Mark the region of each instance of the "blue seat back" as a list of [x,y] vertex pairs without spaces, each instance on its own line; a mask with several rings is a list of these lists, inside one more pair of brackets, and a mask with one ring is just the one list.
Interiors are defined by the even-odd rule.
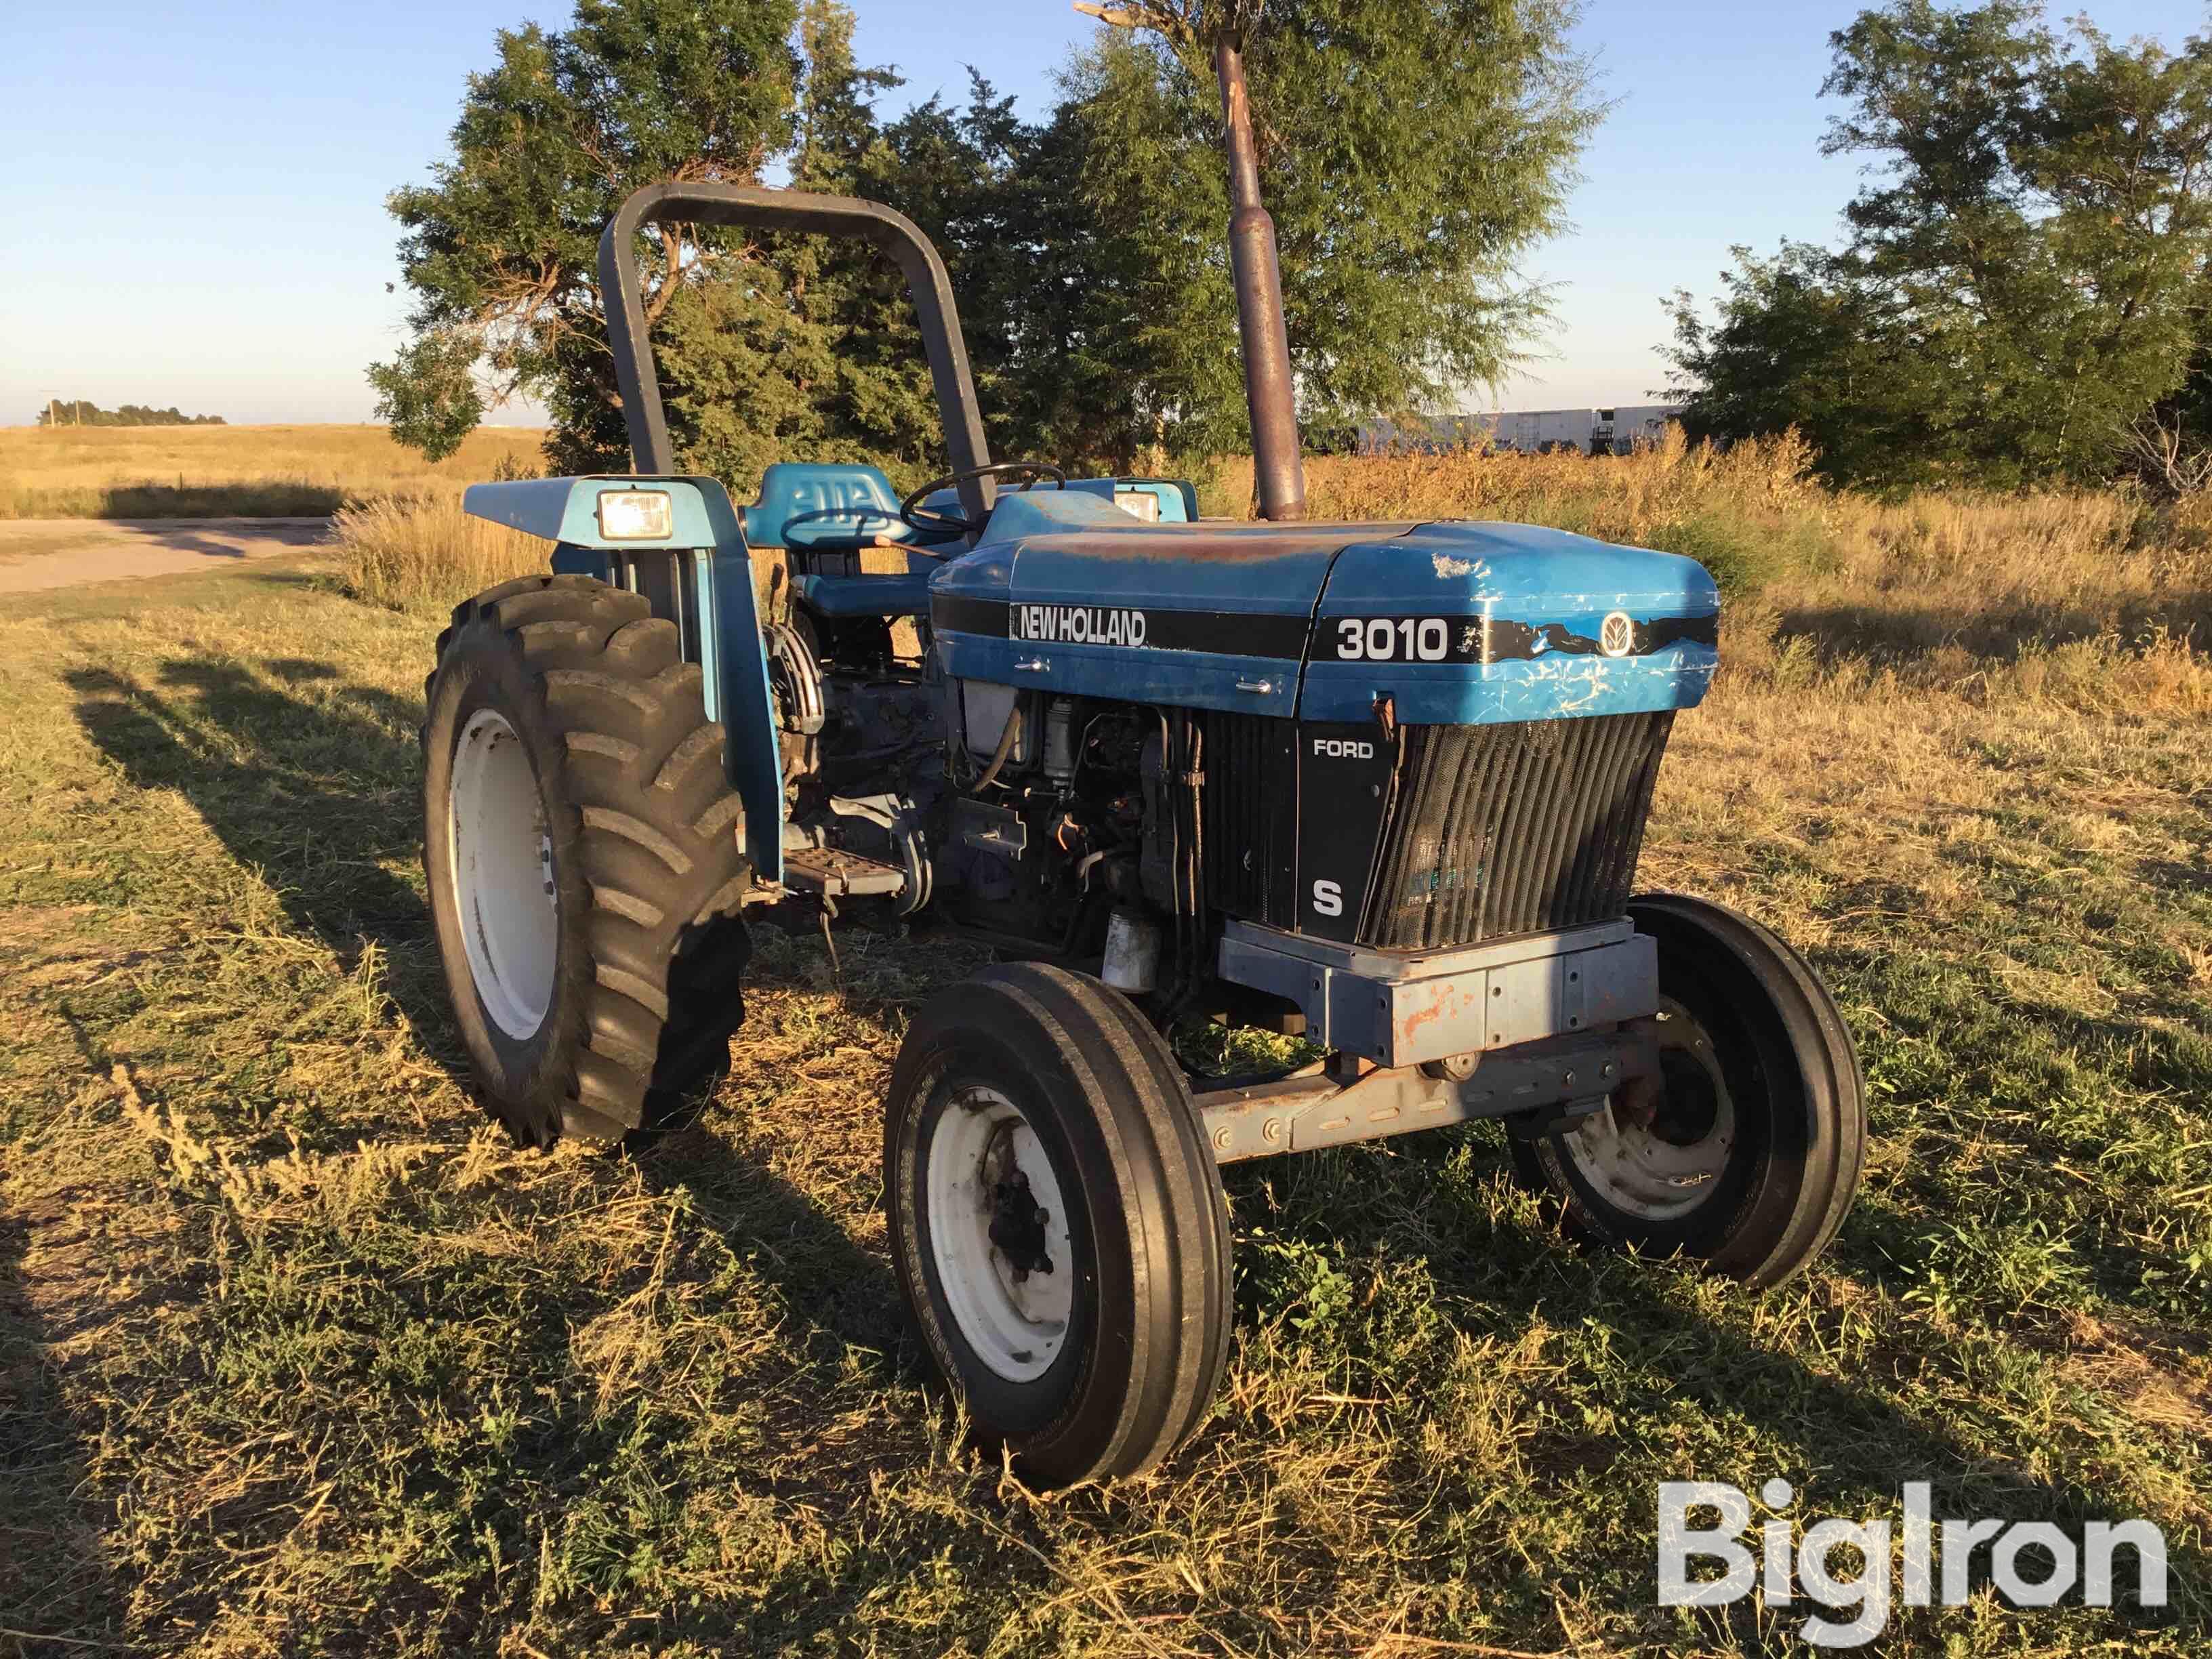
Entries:
[[843,552],[873,544],[878,537],[905,541],[909,528],[896,516],[900,501],[886,476],[875,466],[778,462],[764,470],[759,501],[743,509],[744,534],[750,546]]

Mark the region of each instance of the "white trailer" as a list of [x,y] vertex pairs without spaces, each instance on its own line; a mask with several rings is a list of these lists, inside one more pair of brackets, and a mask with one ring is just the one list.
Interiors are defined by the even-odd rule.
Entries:
[[1362,453],[1442,453],[1484,440],[1498,450],[1532,454],[1570,449],[1583,454],[1631,454],[1638,443],[1656,442],[1669,421],[1680,418],[1680,410],[1671,404],[1523,411],[1492,412],[1466,416],[1370,421],[1359,428],[1358,441]]
[[1499,445],[1527,454],[1567,448],[1589,453],[1597,411],[1586,409],[1518,412],[1498,416]]
[[1620,456],[1631,453],[1638,443],[1655,443],[1662,436],[1667,424],[1680,418],[1680,406],[1668,405],[1621,406],[1613,410],[1598,410],[1605,441],[1599,446]]

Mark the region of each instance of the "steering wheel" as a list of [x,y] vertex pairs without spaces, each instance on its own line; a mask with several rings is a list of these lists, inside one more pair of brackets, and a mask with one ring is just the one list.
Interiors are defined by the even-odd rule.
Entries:
[[1048,478],[1059,488],[1066,488],[1066,475],[1060,468],[1040,462],[1009,461],[971,468],[926,483],[902,501],[896,514],[900,520],[919,532],[939,535],[978,533],[983,526],[959,514],[921,506],[928,496],[967,481],[1012,476],[1026,477],[1023,489],[1033,488],[1037,482]]

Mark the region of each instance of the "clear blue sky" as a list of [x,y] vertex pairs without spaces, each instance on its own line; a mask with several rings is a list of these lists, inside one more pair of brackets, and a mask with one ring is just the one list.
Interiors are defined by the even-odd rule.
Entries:
[[[395,233],[381,200],[440,156],[468,72],[489,62],[494,30],[532,17],[556,27],[568,16],[565,0],[296,0],[283,4],[209,0],[189,5],[17,0],[0,70],[0,152],[10,155],[17,221],[0,234],[0,425],[27,422],[47,394],[179,405],[241,421],[365,420],[373,403],[361,371],[398,340],[404,296],[390,295]],[[1617,106],[1587,155],[1572,234],[1538,252],[1531,270],[1564,283],[1550,360],[1505,393],[1509,408],[1636,402],[1661,380],[1662,295],[1681,285],[1710,295],[1731,243],[1830,237],[1855,183],[1856,163],[1818,155],[1827,34],[1859,9],[1850,0],[1590,0],[1580,35]],[[1039,114],[1066,50],[1093,27],[1060,0],[856,0],[862,59],[900,67],[908,84],[895,99],[963,92],[970,60]],[[2086,10],[2112,33],[2160,33],[2171,45],[2204,23],[2197,0],[2069,0],[2053,12]]]

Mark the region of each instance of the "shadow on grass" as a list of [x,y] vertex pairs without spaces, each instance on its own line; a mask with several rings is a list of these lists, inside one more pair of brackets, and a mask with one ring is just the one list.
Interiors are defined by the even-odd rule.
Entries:
[[301,480],[282,480],[172,484],[150,482],[73,488],[18,489],[0,502],[8,517],[27,520],[69,518],[135,519],[255,518],[330,515],[356,499],[352,493],[337,486]]
[[758,1274],[806,1332],[807,1359],[838,1369],[854,1366],[878,1373],[886,1384],[902,1373],[909,1382],[924,1380],[893,1273],[886,1260],[861,1245],[822,1203],[775,1172],[751,1150],[714,1124],[702,1121],[641,1144],[633,1153],[645,1185],[657,1193],[683,1192],[694,1212]]
[[85,1443],[62,1398],[47,1345],[57,1338],[32,1303],[24,1273],[33,1220],[48,1228],[61,1219],[52,1200],[34,1216],[13,1208],[0,1196],[0,1651],[28,1654],[47,1637],[70,1649],[122,1629],[127,1601],[122,1587],[106,1566],[97,1518],[83,1498],[88,1476]]
[[[1880,1350],[1861,1374],[1838,1375],[1808,1362],[1848,1330],[1852,1295],[1795,1311],[1790,1289],[1766,1293],[1773,1313],[1711,1318],[1686,1306],[1682,1264],[1624,1260],[1493,1214],[1460,1194],[1468,1174],[1478,1193],[1494,1167],[1488,1146],[1449,1135],[1410,1138],[1362,1170],[1353,1156],[1291,1176],[1287,1202],[1266,1191],[1266,1171],[1250,1165],[1230,1174],[1240,1218],[1271,1209],[1288,1227],[1254,1241],[1239,1224],[1239,1322],[1248,1334],[1282,1317],[1281,1241],[1334,1253],[1340,1262],[1418,1262],[1432,1281],[1440,1322],[1462,1339],[1494,1341],[1509,1354],[1540,1331],[1562,1383],[1524,1402],[1531,1432],[1521,1443],[1538,1489],[1612,1489],[1615,1526],[1656,1541],[1660,1480],[1729,1480],[1755,1497],[1760,1482],[1779,1475],[1798,1489],[1790,1517],[1801,1529],[1820,1516],[1898,1521],[1903,1482],[1929,1481],[1936,1515],[2057,1522],[2075,1536],[2087,1521],[2128,1521],[2135,1512],[2091,1476],[2101,1458],[2064,1429],[2038,1431],[1997,1347],[1958,1356],[1943,1344]],[[2191,1536],[2169,1531],[2169,1602],[2163,1609],[2139,1607],[2134,1557],[2121,1557],[2112,1623],[2146,1632],[2201,1627],[2205,1555]],[[1773,1614],[1750,1599],[1705,1618],[1747,1652],[1779,1647]],[[1431,1502],[1474,1513],[1495,1500],[1478,1468],[1435,1479]],[[1398,1394],[1387,1354],[1347,1353],[1348,1393]],[[1888,1209],[1850,1222],[1830,1269],[1849,1279],[1868,1242],[1855,1236],[1887,1221]],[[1935,1633],[1946,1614],[1896,1607],[1889,1635],[1942,1645]],[[1590,1567],[1585,1583],[1628,1593],[1613,1610],[1634,1615],[1654,1593],[1650,1578],[1611,1579]],[[1548,1590],[1516,1581],[1496,1592],[1540,1623]],[[1969,1583],[1980,1594],[1992,1583],[1985,1546],[1972,1554]],[[2021,1555],[2027,1577],[2047,1576],[2052,1563],[2031,1547]],[[1419,1485],[1425,1472],[1407,1437],[1407,1484]],[[1560,1561],[1559,1573],[1580,1577],[1588,1564]],[[1814,1607],[1802,1604],[1782,1620],[1790,1629]],[[1403,1319],[1376,1316],[1375,1328],[1403,1328]],[[1471,1152],[1473,1163],[1455,1176],[1448,1166]],[[1980,1396],[1962,1412],[1959,1394]]]
[[[1818,1478],[1840,1513],[1886,1513],[1903,1479],[1933,1481],[1938,1512],[2043,1519],[2111,1518],[2097,1492],[2030,1474],[2033,1452],[1989,1427],[1954,1433],[1892,1401],[1901,1391],[1837,1382],[1784,1347],[1685,1314],[1666,1277],[1570,1255],[1524,1228],[1496,1226],[1437,1197],[1449,1139],[1382,1161],[1353,1152],[1318,1158],[1289,1224],[1343,1254],[1427,1257],[1450,1326],[1514,1343],[1537,1325],[1603,1338],[1610,1428],[1545,1425],[1528,1445],[1536,1468],[1563,1485],[1663,1459],[1686,1409],[1713,1430],[1685,1455],[1717,1460],[1695,1472],[1719,1476],[1734,1425],[1797,1462],[1761,1473]],[[295,924],[346,954],[373,940],[391,952],[392,994],[422,1030],[452,1042],[422,898],[391,866],[412,863],[419,836],[410,700],[344,684],[334,665],[301,656],[258,662],[181,655],[165,663],[150,684],[106,669],[70,675],[82,726],[137,787],[178,791],[240,864],[264,872]],[[763,1498],[839,1517],[865,1509],[875,1478],[913,1467],[927,1449],[925,1427],[904,1415],[915,1362],[889,1267],[819,1200],[776,1174],[748,1145],[754,1131],[713,1122],[675,1133],[638,1158],[647,1186],[684,1194],[690,1208],[788,1315],[787,1346],[728,1375],[723,1415],[753,1412],[760,1443],[787,1449],[744,1474]],[[887,1583],[915,1578],[935,1556],[989,1544],[994,1571],[1044,1591],[1051,1581],[1024,1560],[1010,1568],[976,1521],[934,1512],[904,1542],[855,1540],[821,1571],[794,1567],[750,1603],[667,1609],[654,1633],[756,1650],[848,1630]],[[520,1270],[473,1291],[416,1273],[416,1238],[404,1236],[349,1283],[396,1304],[362,1328],[404,1330],[422,1346],[489,1321],[514,1333],[515,1399],[567,1385],[578,1333],[621,1304],[617,1286],[588,1286],[568,1304],[541,1299]],[[607,1509],[605,1468],[640,1448],[623,1477],[680,1492],[708,1476],[644,1413],[601,1423],[579,1396],[501,1455],[493,1491],[509,1480],[562,1510]],[[1240,1304],[1249,1340],[1255,1315],[1282,1312],[1259,1241],[1240,1224]],[[511,1562],[544,1547],[540,1509],[489,1501],[489,1521]],[[474,1373],[441,1374],[428,1363],[379,1382],[392,1401],[479,1386]],[[1427,1499],[1455,1514],[1480,1515],[1490,1503],[1475,1468]],[[498,1596],[495,1575],[471,1587],[449,1626],[456,1643]],[[1844,1270],[1871,1276],[1872,1224],[1863,1216],[1845,1240]],[[1765,1638],[1747,1607],[1731,1625],[1755,1650]],[[1353,1372],[1387,1368],[1387,1352],[1348,1355]],[[1249,1218],[1260,1176],[1233,1178]],[[702,1261],[701,1283],[744,1290]],[[422,1449],[416,1467],[428,1485],[438,1453]],[[1409,1443],[1408,1492],[1434,1482],[1411,1464]],[[0,1218],[0,1287],[11,1246]],[[1649,1526],[1649,1510],[1620,1516],[1625,1527]],[[2201,1577],[2201,1562],[2182,1559],[2176,1577]],[[710,1474],[720,1443],[699,1454]],[[104,1618],[95,1597],[79,1622]],[[1940,1355],[1897,1358],[1932,1368]]]
[[403,733],[420,714],[412,702],[376,688],[344,685],[337,666],[309,658],[278,657],[253,665],[228,658],[176,656],[163,663],[153,685],[107,668],[77,669],[64,678],[77,696],[75,714],[87,732],[136,787],[181,793],[239,865],[258,872],[276,893],[292,925],[327,942],[349,970],[371,945],[386,953],[390,994],[417,1030],[435,1038],[432,1056],[459,1080],[465,1068],[446,1005],[424,900],[410,877],[419,858],[421,829],[417,746]]
[[2157,604],[2133,606],[2119,615],[2040,601],[1997,602],[1966,614],[1954,605],[1929,605],[1905,600],[1860,605],[1784,605],[1779,619],[1777,641],[1803,643],[1825,667],[1854,658],[1867,658],[1880,665],[1904,665],[1950,647],[1991,664],[2012,662],[2028,647],[2046,649],[2114,636],[2130,643],[2161,633],[2178,638],[2212,636],[2212,592],[2193,592],[2173,594]]

